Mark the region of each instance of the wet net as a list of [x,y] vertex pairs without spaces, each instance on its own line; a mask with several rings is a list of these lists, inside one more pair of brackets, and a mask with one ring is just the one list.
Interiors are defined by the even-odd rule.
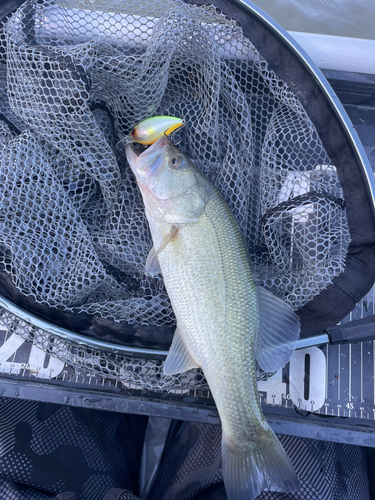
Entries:
[[[191,6],[179,1],[151,2],[27,1],[7,19],[0,34],[0,98],[1,108],[0,123],[0,269],[8,276],[19,292],[41,305],[79,315],[84,313],[101,317],[113,322],[154,326],[175,325],[175,319],[161,276],[148,277],[143,270],[152,242],[138,189],[125,157],[123,142],[134,125],[153,115],[172,115],[184,119],[186,125],[176,135],[181,150],[219,187],[238,222],[247,242],[257,282],[290,304],[296,311],[323,290],[343,271],[350,238],[343,193],[335,169],[314,126],[294,92],[272,70],[236,22],[212,7]],[[79,365],[90,367],[99,359],[91,349],[64,341],[63,349],[55,349],[55,355],[64,358],[63,352],[79,352]],[[107,376],[118,377],[124,372],[124,360],[102,353],[95,369]],[[50,334],[31,335],[48,343]],[[74,355],[66,357],[74,365]]]

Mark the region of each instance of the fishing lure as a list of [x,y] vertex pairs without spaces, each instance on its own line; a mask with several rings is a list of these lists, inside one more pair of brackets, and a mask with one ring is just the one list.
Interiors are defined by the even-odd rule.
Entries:
[[180,127],[184,125],[183,119],[167,116],[154,116],[156,117],[149,118],[143,121],[133,128],[130,134],[131,141],[146,145],[151,145],[164,135],[169,135]]

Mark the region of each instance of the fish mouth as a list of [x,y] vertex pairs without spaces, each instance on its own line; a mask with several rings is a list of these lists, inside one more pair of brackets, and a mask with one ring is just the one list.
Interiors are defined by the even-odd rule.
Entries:
[[138,157],[144,152],[145,152],[145,149],[141,144],[137,143],[129,143],[126,147],[127,149],[131,148],[132,151],[135,156]]
[[145,148],[140,144],[135,143],[131,143],[126,146],[128,148],[130,147],[135,155],[138,157],[148,154],[152,154],[160,149],[161,149],[168,145],[168,144],[172,144],[172,141],[165,135],[160,138],[154,143],[147,148]]
[[[162,155],[163,157],[163,151],[166,146],[173,144],[171,140],[166,135],[157,140],[154,144],[145,149],[143,145],[131,143],[126,145],[125,149],[127,160],[131,168],[137,179],[138,184],[142,184],[147,180],[147,176],[150,176],[150,173],[155,173],[156,165],[160,166]],[[154,164],[154,169],[150,168]]]

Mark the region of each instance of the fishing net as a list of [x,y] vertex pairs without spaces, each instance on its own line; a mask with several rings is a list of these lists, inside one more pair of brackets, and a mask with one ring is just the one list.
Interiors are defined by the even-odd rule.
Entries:
[[[97,348],[89,347],[60,338],[30,324],[0,307],[0,329],[5,329],[21,337],[31,344],[43,350],[46,354],[57,358],[74,368],[76,374],[81,374],[98,376],[104,379],[113,380],[130,389],[156,391],[165,391],[176,394],[185,394],[198,389],[207,389],[208,385],[202,371],[198,369],[190,370],[181,374],[171,375],[163,375],[163,361],[152,359],[139,358],[122,354],[105,352]],[[264,378],[264,374],[259,373],[258,379]],[[41,377],[37,369],[36,371],[38,376]]]
[[[141,197],[125,157],[124,139],[138,122],[155,115],[170,115],[182,118],[186,126],[175,135],[181,149],[221,190],[245,237],[257,282],[298,310],[324,290],[344,271],[350,239],[345,200],[335,167],[296,92],[275,73],[237,22],[212,6],[192,6],[179,1],[139,3],[107,1],[26,1],[3,22],[0,38],[0,150],[0,266],[3,283],[9,281],[16,295],[29,298],[28,307],[69,315],[70,323],[81,317],[101,318],[107,329],[111,324],[174,328],[175,319],[161,276],[148,277],[143,270],[152,244]],[[91,349],[79,346],[81,364],[89,366],[93,357]],[[123,360],[112,358],[107,364],[115,367],[112,376],[117,377]],[[65,340],[64,348],[57,355],[79,349]]]

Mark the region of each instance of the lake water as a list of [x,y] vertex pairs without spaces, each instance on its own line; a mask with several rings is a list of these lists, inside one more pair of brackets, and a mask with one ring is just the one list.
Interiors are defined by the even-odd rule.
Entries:
[[289,31],[298,31],[368,39],[375,39],[375,0],[255,0],[254,3],[267,13],[285,29]]
[[[285,29],[289,31],[297,31],[369,39],[375,39],[375,0],[249,0],[257,5],[274,19]],[[132,9],[136,5],[139,12],[146,14],[150,12],[150,0],[138,0],[134,5],[133,1],[106,0],[106,9],[115,12],[123,11],[127,3]],[[87,2],[80,0],[77,3],[89,9],[89,4],[95,8],[102,5],[103,0],[91,0]],[[163,11],[163,6],[169,4],[169,0],[156,0],[154,9]],[[66,0],[61,0],[63,5]]]

